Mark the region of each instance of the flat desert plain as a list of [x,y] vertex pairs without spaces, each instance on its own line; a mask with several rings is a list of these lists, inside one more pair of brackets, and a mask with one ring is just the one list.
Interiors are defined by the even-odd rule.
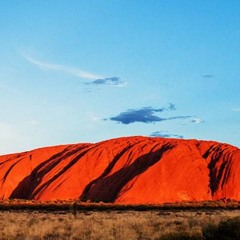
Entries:
[[143,240],[152,239],[156,240],[167,239],[208,239],[203,236],[203,230],[207,228],[211,225],[218,225],[220,221],[240,216],[240,210],[212,209],[208,210],[204,209],[176,210],[171,211],[170,209],[160,210],[138,211],[129,210],[125,211],[110,210],[98,211],[70,211],[46,211],[42,210],[38,211],[22,210],[4,210],[0,211],[0,239],[4,240],[29,239],[39,240],[42,239],[48,240],[53,239],[64,240],[68,239],[100,240],[98,239],[106,240],[145,239]]

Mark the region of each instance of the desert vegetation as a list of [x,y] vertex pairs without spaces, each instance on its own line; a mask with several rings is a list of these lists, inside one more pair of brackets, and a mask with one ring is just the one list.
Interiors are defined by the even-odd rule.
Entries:
[[172,211],[168,210],[134,211],[130,210],[126,211],[107,210],[101,211],[73,211],[70,208],[69,211],[50,211],[10,210],[0,212],[0,239],[5,240],[11,240],[15,239],[20,240],[38,240],[42,239],[47,240],[57,239],[86,240],[112,240],[116,239],[121,240],[126,239],[151,240],[190,239],[194,240],[207,239],[205,240],[220,239],[240,239],[240,225],[239,210],[226,210],[222,209],[216,210],[176,210]]

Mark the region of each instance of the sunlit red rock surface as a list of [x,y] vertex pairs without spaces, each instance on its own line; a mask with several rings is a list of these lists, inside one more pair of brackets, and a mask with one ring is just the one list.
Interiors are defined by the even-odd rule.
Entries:
[[0,199],[6,199],[13,198],[43,200],[64,200],[73,199],[109,202],[128,204],[159,204],[168,202],[191,201],[200,201],[226,199],[240,200],[240,150],[236,147],[211,141],[205,141],[174,139],[142,137],[124,137],[105,141],[94,144],[74,144],[43,148],[16,154],[0,156]]

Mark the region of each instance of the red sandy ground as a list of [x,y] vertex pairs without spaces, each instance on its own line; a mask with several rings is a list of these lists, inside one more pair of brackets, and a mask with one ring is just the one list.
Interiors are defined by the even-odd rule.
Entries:
[[22,153],[0,156],[0,199],[7,199],[12,198],[42,200],[57,200],[80,199],[81,201],[106,202],[122,204],[156,204],[192,201],[214,201],[222,199],[229,199],[240,200],[240,149],[231,145],[210,141],[205,141],[140,137],[127,137],[114,139],[93,144],[74,144],[42,148]]

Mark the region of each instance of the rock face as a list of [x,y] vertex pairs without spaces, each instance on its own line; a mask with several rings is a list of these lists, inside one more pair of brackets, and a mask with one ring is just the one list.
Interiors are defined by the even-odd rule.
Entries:
[[143,137],[124,137],[105,141],[94,144],[74,144],[43,148],[17,154],[0,156],[0,199],[12,198],[44,200],[60,200],[76,199],[127,204],[158,204],[168,202],[213,200],[224,199],[233,199],[240,200],[240,149],[231,145],[210,141],[187,140]]

